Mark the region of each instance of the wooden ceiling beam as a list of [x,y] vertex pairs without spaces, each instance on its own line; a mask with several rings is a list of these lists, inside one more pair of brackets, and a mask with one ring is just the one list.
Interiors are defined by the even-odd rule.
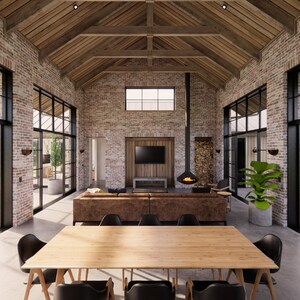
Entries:
[[252,0],[245,0],[247,1],[259,9],[266,14],[270,16],[285,27],[290,33],[294,33],[296,29],[296,22],[293,16],[292,16],[282,9],[270,1]]
[[[222,3],[225,1],[221,0],[152,0],[152,1],[157,3],[158,2],[210,2],[210,1],[214,2],[218,2]],[[110,2],[145,2],[148,0],[110,0]],[[107,0],[85,0],[85,2],[107,2]],[[241,2],[246,0],[226,0],[226,2],[231,2],[235,1],[236,2]],[[62,2],[74,2],[74,0],[59,0]]]
[[[94,53],[94,57],[97,58],[147,58],[148,56],[148,50],[96,50]],[[152,53],[152,57],[155,58],[197,58],[205,56],[201,52],[197,50],[184,49],[182,50],[153,50]]]
[[173,6],[182,11],[189,17],[196,19],[203,22],[212,28],[221,35],[245,52],[258,60],[260,56],[260,51],[251,43],[245,39],[241,36],[231,31],[231,30],[215,19],[214,19],[204,9],[200,11],[195,10],[189,3],[179,3],[175,2],[177,3],[173,3]]
[[29,1],[24,5],[16,10],[6,18],[5,27],[6,25],[6,31],[9,31],[16,27],[20,25],[25,21],[32,17],[36,14],[47,10],[47,7],[53,2],[58,0],[31,0],[33,1]]
[[111,66],[106,69],[107,70],[102,71],[106,73],[125,72],[155,72],[168,73],[189,72],[198,72],[199,70],[198,68],[187,66],[179,65],[175,66],[169,65],[170,66],[165,65],[161,66],[154,65],[150,66],[144,65],[123,65],[121,66]]
[[79,35],[86,36],[147,36],[147,34],[153,34],[153,36],[202,36],[221,35],[210,27],[204,26],[188,27],[190,26],[127,26],[108,26],[94,25],[89,28]]
[[153,33],[150,32],[151,28],[153,27],[154,21],[154,4],[153,0],[149,1],[147,0],[146,6],[147,4],[147,13],[146,11],[147,17],[147,31],[148,29],[147,38],[147,43],[148,61],[148,65],[150,68],[153,64],[152,54],[153,50]]
[[40,59],[42,59],[54,52],[75,38],[88,28],[100,21],[101,19],[105,18],[109,15],[113,14],[116,10],[121,9],[126,5],[126,3],[118,2],[114,2],[116,3],[111,3],[104,7],[105,8],[101,7],[98,11],[95,11],[91,16],[90,14],[89,18],[81,22],[81,25],[74,28],[62,36],[60,37],[50,44],[40,49]]

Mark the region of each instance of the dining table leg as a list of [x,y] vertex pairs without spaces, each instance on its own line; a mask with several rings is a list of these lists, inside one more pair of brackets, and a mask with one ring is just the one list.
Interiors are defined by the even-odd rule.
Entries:
[[238,281],[244,288],[245,292],[245,300],[247,300],[247,293],[244,280],[243,271],[242,269],[235,269],[235,273]]
[[28,280],[25,293],[24,298],[24,300],[28,300],[29,295],[31,287],[32,287],[32,283],[35,271],[34,273],[34,269],[30,269],[30,274],[29,272]]
[[49,285],[46,284],[45,279],[43,273],[41,269],[35,269],[34,272],[37,273],[37,274],[39,278],[40,283],[42,287],[43,292],[45,296],[45,298],[46,300],[50,300],[50,295],[49,297],[48,289]]
[[270,270],[268,269],[264,269],[265,274],[266,272],[268,283],[269,288],[272,298],[272,300],[276,300],[277,298],[276,299],[276,294],[272,279],[270,272]]

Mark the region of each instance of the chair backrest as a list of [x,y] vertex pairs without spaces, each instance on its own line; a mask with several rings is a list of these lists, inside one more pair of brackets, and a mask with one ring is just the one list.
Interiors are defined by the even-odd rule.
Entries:
[[209,285],[206,289],[202,290],[204,291],[199,291],[193,290],[193,299],[196,300],[209,300],[213,299],[222,300],[244,300],[245,298],[245,291],[242,285],[238,284],[228,284],[217,283]]
[[167,281],[131,281],[125,289],[124,296],[125,294],[125,300],[154,300],[152,299],[159,300],[175,300],[175,290],[172,286],[171,282]]
[[143,226],[156,226],[161,225],[160,221],[157,215],[151,214],[144,214],[141,218],[138,225]]
[[217,185],[217,189],[222,189],[226,187],[229,187],[229,178],[225,178],[225,179],[219,181]]
[[121,226],[122,224],[122,222],[120,216],[116,214],[106,214],[102,219],[100,223],[100,226]]
[[55,294],[55,300],[84,300],[82,299],[89,300],[106,300],[108,295],[107,289],[100,291],[98,291],[88,284],[87,283],[77,282],[79,283],[65,284],[59,284],[56,289]]
[[195,215],[191,214],[182,214],[178,220],[177,226],[197,226],[199,225],[199,221]]
[[[268,234],[258,241],[253,244],[258,248],[267,256],[274,261],[275,264],[280,268],[281,263],[282,251],[282,243],[281,239],[277,236],[272,234]],[[274,273],[280,270],[278,269],[271,269],[269,272]]]
[[[17,246],[19,259],[20,267],[22,267],[26,261],[40,250],[46,243],[38,239],[35,235],[31,234],[27,234],[20,239]],[[29,273],[30,269],[21,269],[24,273]]]

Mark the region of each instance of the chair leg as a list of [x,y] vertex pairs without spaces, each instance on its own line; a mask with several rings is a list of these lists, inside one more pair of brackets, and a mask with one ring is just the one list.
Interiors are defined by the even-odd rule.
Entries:
[[189,300],[193,299],[192,297],[192,293],[193,283],[191,279],[192,278],[188,278],[186,289],[185,298],[185,300]]
[[170,272],[168,268],[167,270],[167,279],[169,282],[170,278]]
[[216,270],[212,269],[211,268],[212,280],[215,280],[215,275],[214,271]]
[[81,281],[81,279],[82,269],[78,269],[78,273],[77,280],[80,281]]
[[68,273],[70,278],[73,283],[75,280],[71,269],[68,269]]
[[230,281],[229,280],[233,271],[232,269],[229,269],[227,274],[226,281]]
[[222,269],[218,269],[219,279],[220,280],[222,280]]
[[108,294],[108,300],[115,300],[114,292],[113,287],[112,279],[110,276],[107,282]]
[[131,271],[131,282],[133,279],[133,269],[132,267],[130,273]]
[[88,280],[89,270],[90,269],[86,269],[86,273],[85,280],[87,281]]

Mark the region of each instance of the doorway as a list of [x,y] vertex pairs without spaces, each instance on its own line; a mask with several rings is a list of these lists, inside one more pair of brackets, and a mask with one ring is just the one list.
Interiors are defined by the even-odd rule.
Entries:
[[89,186],[92,187],[105,187],[105,160],[106,142],[105,138],[90,138],[89,141],[89,154],[90,152],[89,159]]

